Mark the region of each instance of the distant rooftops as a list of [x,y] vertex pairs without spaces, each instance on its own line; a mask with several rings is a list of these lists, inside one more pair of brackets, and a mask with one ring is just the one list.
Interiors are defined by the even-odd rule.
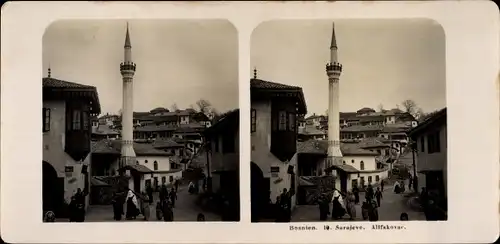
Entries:
[[[122,143],[121,140],[99,140],[101,141],[92,142],[92,153],[99,154],[110,154],[121,155],[121,147]],[[134,143],[133,146],[135,152],[137,156],[173,156],[173,154],[168,152],[163,151],[155,148],[152,143]]]
[[[297,143],[297,153],[302,154],[322,154],[327,155],[328,141],[322,140],[310,140],[306,141]],[[345,143],[341,142],[340,147],[342,154],[346,156],[378,156],[378,153],[363,149],[358,143]]]

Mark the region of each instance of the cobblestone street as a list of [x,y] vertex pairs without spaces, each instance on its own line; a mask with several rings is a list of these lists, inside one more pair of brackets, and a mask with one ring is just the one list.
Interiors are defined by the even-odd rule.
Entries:
[[[410,209],[406,202],[410,199],[404,197],[404,194],[395,194],[392,186],[384,186],[383,197],[381,201],[381,205],[378,209],[379,217],[379,221],[399,221],[400,215],[402,212],[406,212],[409,216],[409,220],[425,220],[425,216],[423,212],[416,212]],[[318,205],[298,205],[292,214],[292,222],[298,222],[319,221],[319,209]],[[363,221],[361,213],[361,201],[360,204],[356,205],[356,217],[355,221]],[[339,221],[350,221],[347,213],[342,220],[336,220]],[[364,197],[364,193],[360,193],[360,202]],[[330,215],[328,221],[331,221]]]
[[[195,203],[197,195],[193,194],[194,195],[189,194],[187,190],[187,186],[180,186],[178,190],[178,196],[177,200],[175,204],[174,213],[174,221],[196,221],[198,213],[204,213],[206,221],[221,221],[221,217],[219,215],[209,212],[203,212]],[[94,222],[113,221],[113,210],[111,205],[91,205],[88,209],[85,222]],[[150,207],[151,211],[150,216],[150,221],[156,221],[156,203],[159,198],[158,193],[154,193],[154,203]],[[125,221],[123,217],[121,222],[138,221],[143,221],[142,215],[135,220],[126,220]],[[123,209],[126,211],[126,208]]]

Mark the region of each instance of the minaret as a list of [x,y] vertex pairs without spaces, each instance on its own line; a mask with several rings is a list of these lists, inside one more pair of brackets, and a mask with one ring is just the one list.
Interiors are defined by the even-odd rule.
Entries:
[[131,165],[135,164],[135,159],[136,155],[133,146],[133,78],[136,68],[136,64],[132,60],[131,44],[130,40],[128,22],[127,27],[125,40],[124,51],[124,61],[120,65],[120,71],[122,76],[123,84],[123,91],[122,124],[122,145],[121,149],[122,163],[122,167],[126,165]]
[[342,165],[342,153],[340,149],[340,137],[339,114],[339,78],[341,74],[342,70],[342,65],[338,61],[337,50],[337,46],[334,25],[333,23],[332,36],[330,50],[330,63],[326,63],[326,72],[328,76],[329,83],[328,88],[329,88],[328,111],[328,157],[326,163],[326,168],[330,167],[334,165]]

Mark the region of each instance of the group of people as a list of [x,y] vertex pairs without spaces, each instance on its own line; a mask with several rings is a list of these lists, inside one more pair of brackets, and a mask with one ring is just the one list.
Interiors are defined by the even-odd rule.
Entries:
[[[335,188],[330,198],[327,193],[322,193],[319,197],[318,202],[320,213],[320,220],[327,220],[329,214],[331,216],[332,220],[341,219],[347,214],[349,215],[349,219],[352,220],[356,219],[356,205],[359,204],[359,189],[355,185],[352,190],[344,194]],[[365,200],[362,204],[362,216],[364,220],[377,221],[378,219],[378,207],[380,207],[382,197],[383,197],[380,187],[377,187],[376,192],[370,184],[366,189]],[[332,204],[331,213],[330,210],[330,203]]]

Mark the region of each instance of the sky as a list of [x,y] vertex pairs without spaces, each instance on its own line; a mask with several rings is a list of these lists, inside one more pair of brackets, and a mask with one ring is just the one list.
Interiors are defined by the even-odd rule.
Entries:
[[[238,42],[237,31],[231,23],[225,20],[131,20],[129,24],[133,61],[138,65],[134,78],[134,111],[146,112],[158,107],[171,108],[174,103],[181,109],[188,108],[201,98],[207,100],[220,112],[238,108]],[[70,20],[55,22],[48,27],[43,38],[43,73],[46,78],[50,65],[52,78],[96,86],[98,91],[102,113],[118,113],[122,106],[122,79],[118,65],[123,61],[126,26],[127,20]]]
[[[425,113],[446,107],[445,86],[445,34],[440,25],[432,20],[419,19],[395,20],[359,20],[335,20],[335,30],[338,49],[338,58],[343,67],[339,83],[339,106],[341,112],[354,112],[364,107],[371,107],[377,111],[381,103],[384,109],[396,108],[397,104],[402,109],[401,102],[411,98]],[[330,48],[333,20],[276,20],[260,24],[252,33],[251,46],[251,73],[256,67],[258,78],[265,80],[302,87],[306,101],[309,114],[325,114],[328,107],[328,79],[325,69],[325,64],[330,61]]]

